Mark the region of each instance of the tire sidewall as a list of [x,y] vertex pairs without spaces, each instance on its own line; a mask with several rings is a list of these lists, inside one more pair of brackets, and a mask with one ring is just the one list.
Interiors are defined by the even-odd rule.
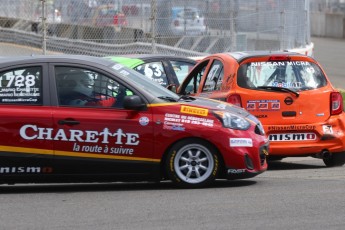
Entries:
[[[211,184],[217,177],[219,170],[219,163],[220,165],[218,154],[216,149],[210,144],[206,141],[204,141],[197,139],[187,139],[178,142],[173,145],[169,151],[167,155],[166,168],[167,174],[170,180],[171,180],[178,186],[184,188],[197,188],[204,187]],[[188,144],[197,144],[202,146],[208,149],[211,154],[212,157],[214,162],[211,174],[204,180],[198,183],[189,183],[183,180],[179,177],[174,165],[175,159],[179,150]]]
[[324,162],[327,167],[340,167],[344,165],[345,163],[345,153],[343,152],[339,153],[336,153],[331,155],[331,157],[327,159],[323,159]]

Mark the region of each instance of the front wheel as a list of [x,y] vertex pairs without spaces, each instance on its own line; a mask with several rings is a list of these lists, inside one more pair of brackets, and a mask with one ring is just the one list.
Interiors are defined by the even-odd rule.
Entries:
[[171,148],[167,156],[166,166],[168,175],[171,180],[176,184],[181,187],[188,188],[196,188],[203,187],[212,183],[215,179],[218,173],[219,169],[219,161],[217,151],[213,146],[206,142],[200,140],[194,139],[190,139],[188,140],[184,140],[177,143]]

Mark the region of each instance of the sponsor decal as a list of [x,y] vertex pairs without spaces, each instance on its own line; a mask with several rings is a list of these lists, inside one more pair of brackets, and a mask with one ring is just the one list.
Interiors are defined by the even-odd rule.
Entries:
[[274,87],[292,88],[301,88],[303,86],[302,82],[279,82],[275,81],[274,83],[273,81],[271,85]]
[[139,124],[143,126],[144,126],[148,125],[149,121],[149,118],[147,117],[141,117],[139,120]]
[[259,119],[263,118],[267,118],[268,116],[265,114],[261,114],[263,115],[255,115],[255,117],[257,117]]
[[182,104],[180,112],[183,113],[185,113],[195,115],[204,116],[208,116],[208,109],[198,108],[199,107],[183,106]]
[[268,103],[259,103],[258,109],[261,110],[267,110],[268,108]]
[[244,169],[228,169],[228,174],[238,174],[245,173],[246,170]]
[[280,62],[253,62],[252,61],[251,66],[264,66],[268,67],[283,66],[310,66],[310,64],[309,62],[301,61],[282,61]]
[[316,126],[314,125],[287,125],[283,126],[285,125],[281,125],[279,126],[269,126],[267,127],[268,131],[277,131],[294,130],[315,130],[316,128]]
[[130,74],[129,72],[122,68],[124,67],[124,66],[120,64],[114,64],[116,65],[112,66],[112,68],[118,71],[122,74],[126,76]]
[[270,134],[269,137],[269,141],[273,142],[278,141],[305,141],[316,140],[317,138],[316,134],[314,133],[282,133],[280,134]]
[[[94,130],[83,130],[71,129],[67,131],[63,129],[57,129],[40,127],[36,125],[27,124],[20,127],[20,136],[24,139],[29,141],[34,140],[45,140],[58,141],[75,142],[73,147],[73,151],[80,152],[120,154],[128,155],[132,155],[134,153],[134,149],[128,147],[131,146],[137,146],[140,142],[139,138],[139,134],[135,133],[125,133],[122,129],[118,129],[114,132],[107,128],[104,128],[101,132]],[[109,146],[106,144],[117,145],[117,147]],[[103,145],[98,145],[97,143],[101,143]]]
[[[184,127],[183,129],[180,128],[186,124],[199,125],[209,127],[213,127],[214,123],[214,120],[210,119],[197,117],[193,116],[189,116],[177,114],[166,113],[164,119],[164,125],[168,125],[165,128],[172,130],[184,131]],[[175,126],[173,130],[172,127],[167,127],[169,126]]]
[[251,138],[230,138],[230,147],[251,147],[253,146],[253,142]]
[[280,110],[280,101],[278,100],[251,100],[247,101],[246,109],[249,111],[275,111]]
[[163,127],[163,129],[169,130],[180,131],[185,131],[185,127],[178,125],[166,125],[166,123]]
[[44,174],[53,172],[53,169],[50,167],[45,167],[27,166],[20,167],[4,166],[0,166],[0,174],[35,174],[39,174],[43,173]]
[[279,110],[280,108],[280,103],[271,103],[271,109],[274,110]]
[[247,110],[255,110],[256,108],[256,104],[254,103],[247,103]]
[[[183,125],[181,122],[181,120],[179,115],[175,114],[166,114],[164,121],[163,129],[170,130],[181,131],[185,131],[184,123]],[[177,120],[170,119],[169,116],[172,115],[178,115],[176,116],[171,116],[177,118]],[[174,121],[169,121],[172,120]]]
[[333,134],[333,130],[331,125],[324,125],[322,126],[324,134]]

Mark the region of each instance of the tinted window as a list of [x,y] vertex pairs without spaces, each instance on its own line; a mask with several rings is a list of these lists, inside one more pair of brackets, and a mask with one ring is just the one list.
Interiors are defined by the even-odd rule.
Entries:
[[133,84],[134,84],[141,88],[141,90],[145,91],[150,94],[156,97],[168,97],[173,98],[177,100],[179,99],[179,96],[175,93],[171,92],[171,91],[159,84],[154,82],[153,81],[134,70],[123,66],[122,64],[117,63],[110,67],[116,72],[118,76],[126,78],[128,82],[129,81]]
[[194,64],[186,62],[180,61],[171,61],[172,66],[175,73],[177,77],[180,84],[182,83],[182,82],[190,71],[194,66]]
[[319,88],[325,86],[327,82],[320,68],[315,64],[310,62],[302,61],[279,61],[277,62],[253,62],[242,65],[239,69],[238,72],[237,82],[239,86],[246,88],[250,88],[264,86],[282,87],[291,89],[296,91],[312,89]]
[[29,67],[27,68],[14,69],[0,73],[0,103],[13,104],[21,104],[38,105],[42,104],[42,67]]
[[96,72],[85,69],[66,67],[56,67],[56,80],[58,89],[59,100],[59,104],[65,106],[98,107],[113,107],[122,108],[123,99],[127,95],[133,95],[132,91],[110,78]]
[[224,73],[223,71],[223,67],[222,63],[218,60],[215,60],[212,64],[212,65],[209,72],[208,73],[205,84],[203,88],[203,92],[218,90],[220,90],[223,78]]
[[189,81],[186,87],[185,92],[186,94],[197,93],[202,77],[204,74],[206,68],[206,64],[205,66],[193,75],[193,76]]

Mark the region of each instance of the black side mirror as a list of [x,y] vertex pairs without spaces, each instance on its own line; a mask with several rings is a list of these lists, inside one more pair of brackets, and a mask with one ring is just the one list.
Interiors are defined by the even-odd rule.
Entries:
[[177,88],[175,84],[171,84],[166,87],[166,88],[171,91],[175,93],[177,93]]
[[135,95],[124,96],[123,106],[125,109],[134,110],[142,110],[146,108],[146,103],[144,103],[142,99],[139,96]]

